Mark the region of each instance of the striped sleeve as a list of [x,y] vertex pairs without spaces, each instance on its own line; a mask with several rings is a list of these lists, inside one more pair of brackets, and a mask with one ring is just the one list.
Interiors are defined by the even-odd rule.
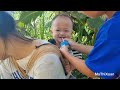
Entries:
[[73,56],[77,57],[81,59],[82,59],[82,53],[78,51],[74,50],[72,50]]

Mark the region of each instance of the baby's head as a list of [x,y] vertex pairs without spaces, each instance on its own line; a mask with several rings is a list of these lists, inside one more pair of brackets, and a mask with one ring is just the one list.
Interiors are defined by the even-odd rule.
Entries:
[[55,38],[56,43],[59,44],[62,40],[62,38],[71,38],[72,36],[73,24],[72,20],[69,16],[62,14],[63,15],[59,15],[53,18],[51,27],[51,31],[53,38],[54,40]]

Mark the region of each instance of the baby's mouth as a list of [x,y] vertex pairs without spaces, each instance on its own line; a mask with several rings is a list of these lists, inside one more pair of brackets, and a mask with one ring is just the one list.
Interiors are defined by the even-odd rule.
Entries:
[[58,38],[64,39],[66,37],[60,37]]

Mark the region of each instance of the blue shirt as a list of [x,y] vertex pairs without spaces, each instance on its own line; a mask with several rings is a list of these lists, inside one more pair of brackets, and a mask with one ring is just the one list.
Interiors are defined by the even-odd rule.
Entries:
[[116,73],[120,72],[120,11],[117,11],[112,17],[112,18],[103,24],[99,30],[97,34],[93,49],[92,50],[88,56],[85,62],[85,63],[89,69],[93,71],[95,74],[95,75],[105,79],[112,79],[115,75]]

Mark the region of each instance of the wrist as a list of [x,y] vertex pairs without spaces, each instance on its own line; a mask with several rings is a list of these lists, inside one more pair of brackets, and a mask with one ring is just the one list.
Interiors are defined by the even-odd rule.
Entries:
[[75,50],[77,49],[77,43],[75,43],[70,47]]

